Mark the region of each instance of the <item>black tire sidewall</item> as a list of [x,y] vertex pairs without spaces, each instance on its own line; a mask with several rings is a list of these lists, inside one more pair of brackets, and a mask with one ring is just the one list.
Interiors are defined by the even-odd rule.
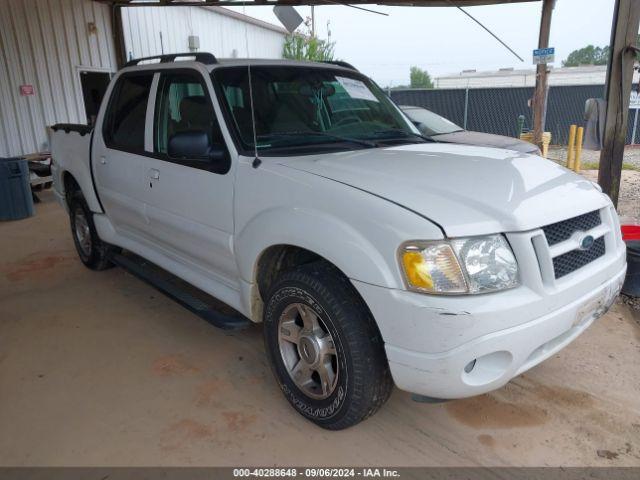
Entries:
[[[76,250],[81,261],[89,268],[95,268],[99,263],[101,259],[100,254],[102,247],[102,243],[99,238],[93,222],[93,216],[83,198],[76,196],[70,201],[69,208],[71,231]],[[85,255],[79,243],[76,233],[75,228],[76,212],[80,208],[88,222],[91,238],[91,252],[89,256]]]
[[[287,399],[297,411],[307,418],[318,424],[338,422],[341,417],[345,415],[353,387],[353,367],[345,339],[338,322],[331,318],[340,312],[328,312],[319,295],[309,286],[299,282],[289,282],[274,289],[265,308],[264,324],[266,349],[270,358],[270,363],[282,391]],[[300,390],[290,376],[280,353],[278,339],[278,328],[280,316],[286,307],[293,303],[303,303],[313,309],[320,318],[333,338],[338,358],[338,379],[336,387],[330,396],[326,399],[319,400],[310,397]]]

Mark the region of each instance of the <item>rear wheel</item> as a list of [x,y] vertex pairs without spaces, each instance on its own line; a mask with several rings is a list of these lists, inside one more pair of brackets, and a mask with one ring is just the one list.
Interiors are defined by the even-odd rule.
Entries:
[[389,397],[393,385],[379,331],[367,308],[347,278],[330,265],[319,262],[282,274],[269,293],[265,310],[265,342],[275,376],[288,400],[298,412],[323,428],[338,430],[357,424],[377,411]]
[[93,220],[93,214],[89,209],[84,198],[80,192],[75,192],[72,197],[69,203],[69,209],[71,230],[76,250],[80,258],[84,265],[93,270],[103,270],[113,266],[109,259],[109,255],[115,248],[99,239]]

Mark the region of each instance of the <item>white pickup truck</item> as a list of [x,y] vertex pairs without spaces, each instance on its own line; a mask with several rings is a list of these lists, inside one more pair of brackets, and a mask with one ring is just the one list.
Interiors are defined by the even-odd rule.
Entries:
[[88,268],[100,270],[114,263],[141,269],[152,264],[157,272],[140,274],[195,311],[205,312],[201,296],[176,293],[159,270],[237,310],[239,316],[209,316],[215,324],[230,328],[262,321],[266,348],[277,383],[297,412],[326,429],[344,429],[372,415],[388,399],[394,383],[401,389],[432,399],[456,399],[494,390],[564,348],[610,307],[621,287],[627,267],[616,210],[597,185],[544,158],[502,149],[437,143],[423,137],[396,105],[368,78],[346,65],[268,60],[221,60],[200,52],[187,61],[177,54],[129,64],[114,77],[94,127],[57,124],[52,135],[55,191],[70,215],[71,229],[79,257]]

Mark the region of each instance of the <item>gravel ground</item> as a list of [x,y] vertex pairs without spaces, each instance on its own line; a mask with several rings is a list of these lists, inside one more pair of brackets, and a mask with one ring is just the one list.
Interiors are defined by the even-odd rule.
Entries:
[[[622,294],[620,297],[621,301],[632,309],[638,312],[640,312],[640,298],[638,297],[634,297]],[[635,318],[638,323],[640,323],[640,316],[636,315]]]
[[[622,224],[640,224],[640,171],[623,170],[622,174],[621,189],[618,206],[618,211]],[[598,170],[584,170],[580,173],[590,180],[597,181],[598,175]]]
[[[625,148],[624,162],[628,168],[636,169],[640,169],[640,146],[629,146]],[[599,163],[600,151],[586,150],[582,150],[581,160],[582,164],[592,167],[596,167]],[[567,148],[562,146],[551,146],[549,152],[549,159],[566,163],[567,153]]]

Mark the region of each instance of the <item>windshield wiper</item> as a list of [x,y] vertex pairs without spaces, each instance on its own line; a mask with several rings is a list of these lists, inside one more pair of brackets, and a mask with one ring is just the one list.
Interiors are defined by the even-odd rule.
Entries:
[[459,130],[455,130],[447,132],[436,133],[431,136],[433,136],[446,135],[454,133],[463,132],[466,130],[464,129],[457,129]]
[[[433,138],[420,134],[410,132],[400,129],[388,129],[386,130],[381,130],[373,132],[375,134],[394,134],[401,135],[400,139],[401,138],[419,138],[429,142],[433,143],[437,142]],[[387,141],[398,140],[398,137],[392,138],[384,139],[381,141]]]
[[289,137],[312,136],[319,136],[331,139],[360,145],[372,148],[378,147],[377,143],[372,141],[348,137],[345,137],[324,132],[312,131],[294,131],[290,132],[274,132],[269,134],[261,135],[257,138],[267,138],[276,136]]

